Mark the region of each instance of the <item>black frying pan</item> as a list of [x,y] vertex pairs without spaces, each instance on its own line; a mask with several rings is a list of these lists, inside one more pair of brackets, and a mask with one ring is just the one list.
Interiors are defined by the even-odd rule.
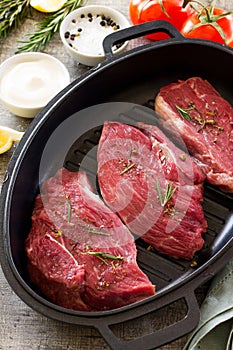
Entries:
[[[232,103],[233,99],[232,81],[233,50],[221,45],[206,41],[185,39],[171,26],[165,22],[156,21],[117,32],[105,39],[104,46],[107,60],[71,84],[59,94],[38,114],[29,127],[10,161],[2,188],[0,217],[1,223],[0,254],[2,267],[7,279],[14,290],[29,306],[49,317],[78,325],[88,325],[96,327],[113,349],[150,349],[158,347],[190,332],[199,321],[199,308],[194,292],[199,285],[208,280],[222,268],[233,255],[233,234],[232,195],[226,194],[216,188],[206,185],[205,190],[204,208],[209,227],[205,237],[206,245],[195,258],[195,263],[174,260],[157,253],[149,251],[143,242],[137,239],[138,263],[149,277],[157,286],[157,295],[148,299],[122,308],[109,311],[88,313],[69,310],[53,304],[31,285],[26,268],[26,258],[24,250],[24,242],[30,228],[30,219],[35,197],[39,190],[40,183],[53,174],[61,166],[65,166],[72,171],[78,170],[79,164],[85,158],[88,170],[94,182],[96,181],[95,170],[95,150],[104,120],[113,119],[133,124],[139,120],[153,123],[154,113],[144,106],[149,107],[160,87],[177,80],[197,76],[207,79],[227,99]],[[179,299],[184,299],[187,307],[187,312],[184,318],[165,328],[130,341],[119,339],[114,333],[110,326],[149,314]],[[170,35],[172,39],[146,45],[125,53],[118,57],[112,56],[111,45],[155,31],[164,31]],[[113,113],[104,113],[105,107],[108,102],[114,103],[115,108]],[[98,105],[93,113],[92,105]]]

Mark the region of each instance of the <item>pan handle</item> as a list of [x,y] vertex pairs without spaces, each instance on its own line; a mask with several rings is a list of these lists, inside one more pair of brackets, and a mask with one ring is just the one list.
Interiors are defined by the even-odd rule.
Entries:
[[[103,43],[103,47],[105,54],[106,58],[113,57],[112,45],[119,44],[128,40],[134,39],[145,35],[150,34],[157,32],[164,32],[172,38],[183,40],[186,40],[179,31],[172,25],[169,22],[161,20],[155,20],[153,21],[145,22],[145,23],[129,27],[115,32],[109,35],[104,39]],[[158,42],[154,42],[155,45]]]
[[[118,338],[108,325],[110,323],[103,318],[96,323],[95,326],[101,334],[112,350],[149,350],[157,348],[175,340],[180,337],[184,336],[193,330],[198,323],[200,318],[200,309],[195,295],[193,290],[188,289],[185,296],[179,296],[179,299],[184,299],[186,303],[187,309],[186,315],[180,320],[164,328],[158,330],[154,332],[132,340],[125,340]],[[158,310],[163,307],[168,305],[177,300],[177,296],[173,299],[170,293],[169,297],[165,296],[157,303],[155,308],[151,304],[151,309],[146,312],[147,314]],[[133,317],[134,320],[139,317],[136,312]],[[113,324],[110,325],[116,324],[116,319],[113,319]],[[120,323],[123,321],[121,319]]]

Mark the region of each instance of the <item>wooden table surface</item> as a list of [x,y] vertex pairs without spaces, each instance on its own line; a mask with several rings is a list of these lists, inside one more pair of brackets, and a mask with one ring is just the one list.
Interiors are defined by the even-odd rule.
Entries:
[[[0,268],[0,350],[4,350],[8,349],[17,350],[97,350],[110,349],[100,335],[95,329],[88,327],[71,325],[55,321],[47,318],[34,311],[30,308],[11,290]],[[129,339],[142,332],[142,328],[146,329],[152,324],[156,316],[157,323],[161,328],[166,324],[171,324],[184,315],[184,305],[180,302],[175,303],[155,315],[150,315],[144,319],[117,326],[116,331],[119,337],[127,333]],[[0,63],[15,53],[19,40],[25,39],[25,34],[33,31],[35,22],[43,19],[43,14],[33,11],[33,16],[25,20],[22,24],[19,29],[15,30],[5,39],[1,40],[0,55]],[[73,61],[64,51],[58,35],[58,33],[47,46],[45,52],[50,54],[61,60],[67,67],[73,80],[85,72],[88,68],[81,65],[77,66]],[[21,118],[12,114],[0,104],[0,124],[14,128],[20,131],[25,131],[31,121],[30,119]],[[112,0],[89,0],[87,4],[98,4],[111,6],[118,9],[128,17],[128,0],[120,0],[116,1]],[[16,146],[15,144],[11,150],[0,156],[0,183],[1,183],[9,160]],[[181,350],[186,341],[187,337],[183,337],[159,349],[167,350]],[[233,10],[233,0],[218,0],[216,4],[228,10]],[[197,291],[197,296],[200,303],[204,298],[208,285],[200,287]],[[129,48],[139,44],[143,44],[143,39],[138,39],[138,41],[129,44]]]

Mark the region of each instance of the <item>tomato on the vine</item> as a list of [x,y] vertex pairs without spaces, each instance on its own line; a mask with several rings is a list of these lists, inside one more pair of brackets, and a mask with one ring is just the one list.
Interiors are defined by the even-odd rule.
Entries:
[[[179,30],[183,27],[183,23],[188,19],[193,12],[191,7],[188,3],[184,8],[182,7],[184,0],[131,0],[129,6],[129,15],[131,20],[133,24],[138,24],[154,20],[164,20],[169,22]],[[147,36],[153,40],[160,40],[170,38],[166,33],[155,33]]]
[[225,10],[211,6],[204,6],[201,9],[197,9],[186,21],[182,27],[181,32],[185,37],[190,38],[198,38],[206,40],[210,40],[216,42],[227,45],[232,46],[233,38],[233,17],[232,12],[226,12]]

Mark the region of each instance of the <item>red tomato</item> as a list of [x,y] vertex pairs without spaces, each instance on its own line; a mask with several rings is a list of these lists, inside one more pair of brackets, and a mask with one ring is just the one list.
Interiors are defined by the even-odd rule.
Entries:
[[[210,22],[208,22],[208,18],[206,12],[212,9],[209,7],[205,7],[201,12],[201,16],[197,13],[193,13],[187,20],[181,30],[181,32],[185,37],[190,38],[198,38],[202,39],[209,40],[223,44],[229,45],[233,40],[233,15],[231,14],[228,15],[219,19],[213,16],[218,16],[227,12],[220,8],[213,8],[212,15],[210,12]],[[216,29],[216,23],[220,27],[220,31]]]
[[[175,26],[180,31],[183,25],[183,24],[192,13],[193,11],[189,4],[184,8],[182,8],[183,0],[130,0],[129,11],[130,18],[133,24],[138,24],[154,20],[165,20],[169,22]],[[155,34],[147,35],[149,39],[156,40],[166,39],[170,37],[165,33],[156,33]]]

